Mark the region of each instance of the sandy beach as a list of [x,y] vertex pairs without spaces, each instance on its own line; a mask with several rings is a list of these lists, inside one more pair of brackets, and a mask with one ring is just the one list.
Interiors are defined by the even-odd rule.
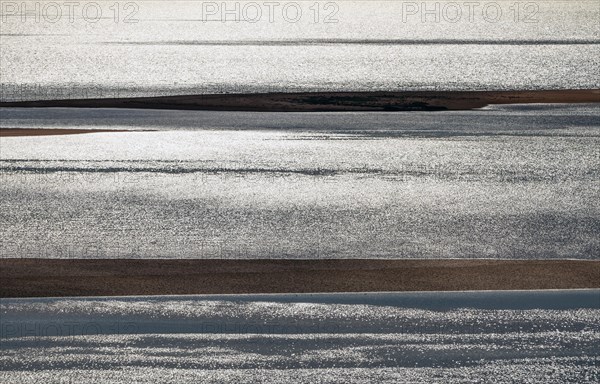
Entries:
[[600,288],[600,261],[564,260],[350,260],[182,260],[122,259],[118,260],[48,259],[0,259],[0,297],[104,296],[131,295],[270,293],[413,291],[506,290]]
[[497,91],[416,91],[394,92],[338,92],[239,94],[218,94],[125,98],[50,100],[11,102],[0,103],[0,107],[59,107],[82,108],[120,108],[234,111],[297,112],[352,111],[427,111],[450,110],[469,110],[496,104],[563,103],[587,103],[600,102],[600,89],[584,89],[578,90]]

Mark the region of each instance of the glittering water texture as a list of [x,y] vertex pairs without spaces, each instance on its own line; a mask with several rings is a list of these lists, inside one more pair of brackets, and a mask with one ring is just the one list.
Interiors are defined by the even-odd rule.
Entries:
[[31,299],[1,299],[2,331],[0,380],[11,383],[128,382],[146,383],[217,382],[354,382],[418,382],[433,381],[456,382],[561,382],[594,383],[600,376],[598,365],[600,334],[600,292],[596,290],[524,292],[333,294],[295,295],[240,295],[163,297]]
[[[1,21],[0,100],[49,99],[234,92],[441,89],[554,89],[599,87],[600,44],[599,9],[596,0],[516,2],[507,0],[476,2],[431,1],[425,2],[383,1],[281,2],[271,14],[262,2],[142,1],[115,4],[108,2],[83,3],[77,6],[72,19],[63,2],[61,16],[56,17],[56,2],[42,1],[13,2],[17,9],[4,9]],[[247,3],[259,7],[260,17],[255,20],[256,11],[247,8]],[[209,3],[216,7],[216,13],[206,12]],[[234,12],[225,16],[225,8]],[[99,10],[103,18],[95,19]],[[297,7],[301,15],[296,21]]]
[[459,258],[473,257],[527,259],[596,258],[600,252],[599,157],[598,105],[566,106],[497,107],[471,112],[407,113],[329,113],[315,114],[84,110],[55,109],[41,110],[3,109],[2,127],[158,129],[154,132],[129,132],[37,137],[5,137],[1,139],[0,177],[0,247],[2,257],[91,258],[140,257],[165,258]]

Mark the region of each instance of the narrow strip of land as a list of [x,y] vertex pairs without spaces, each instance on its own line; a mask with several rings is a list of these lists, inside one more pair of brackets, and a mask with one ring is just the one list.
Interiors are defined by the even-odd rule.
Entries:
[[325,92],[242,94],[220,94],[122,98],[55,100],[8,102],[0,103],[0,107],[61,107],[84,108],[118,108],[196,110],[238,111],[293,112],[347,111],[427,111],[450,110],[470,110],[494,104],[559,103],[591,103],[600,102],[600,89],[584,89],[580,90],[495,91],[415,91],[393,92]]
[[574,260],[364,260],[195,260],[121,259],[0,259],[0,297],[32,297],[201,294],[338,292],[504,290],[600,288],[600,261]]
[[49,129],[27,128],[0,128],[0,137],[11,137],[34,136],[47,136],[60,135],[81,134],[90,133],[113,132],[126,132],[123,130],[113,130],[91,129]]

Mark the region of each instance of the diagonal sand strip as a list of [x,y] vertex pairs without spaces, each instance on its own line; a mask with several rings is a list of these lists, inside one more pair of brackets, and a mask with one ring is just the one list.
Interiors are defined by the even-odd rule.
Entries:
[[69,135],[72,134],[98,133],[111,132],[132,132],[128,130],[114,130],[92,129],[58,129],[16,128],[0,128],[0,137],[12,137],[35,136]]

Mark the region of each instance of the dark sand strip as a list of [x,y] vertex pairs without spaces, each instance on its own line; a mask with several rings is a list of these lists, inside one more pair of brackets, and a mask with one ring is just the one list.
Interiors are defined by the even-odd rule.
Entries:
[[327,92],[303,93],[230,94],[194,95],[128,98],[8,102],[0,103],[0,107],[63,107],[86,108],[118,108],[196,110],[242,111],[299,112],[335,111],[427,111],[450,110],[469,110],[495,104],[540,103],[591,103],[600,102],[600,90],[550,90],[528,91],[432,91],[380,92]]
[[369,291],[430,291],[600,288],[600,261],[570,260],[536,260],[532,261],[510,260],[164,260],[102,259],[98,260],[16,259],[0,259],[0,297],[98,296],[131,295],[266,293],[354,292]]
[[106,130],[84,129],[48,129],[26,128],[0,128],[0,137],[10,137],[33,136],[46,136],[61,135],[80,134],[91,133],[114,132],[128,132],[125,130]]

